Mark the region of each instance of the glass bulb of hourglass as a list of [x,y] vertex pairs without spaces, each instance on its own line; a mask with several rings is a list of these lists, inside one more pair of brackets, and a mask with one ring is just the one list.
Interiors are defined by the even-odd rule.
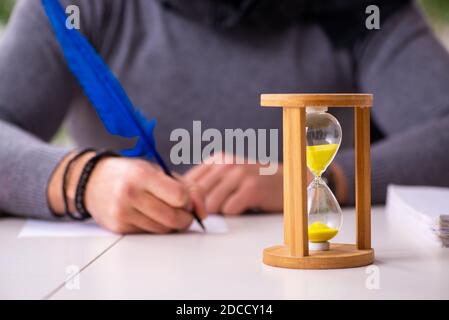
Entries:
[[308,188],[308,232],[312,250],[326,250],[330,247],[328,241],[335,237],[340,229],[342,224],[342,212],[337,200],[322,178],[322,175],[326,170],[333,160],[338,150],[341,143],[342,133],[340,124],[335,117],[326,112],[328,108],[316,107],[308,107],[306,110],[307,114],[306,121],[306,139],[307,145],[306,149],[307,161],[307,165],[314,178]]

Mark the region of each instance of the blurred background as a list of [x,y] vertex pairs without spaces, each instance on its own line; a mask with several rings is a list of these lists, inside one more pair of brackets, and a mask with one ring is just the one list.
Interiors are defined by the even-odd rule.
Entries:
[[419,2],[427,16],[429,21],[444,44],[449,50],[449,0],[420,0]]
[[[444,44],[449,50],[449,0],[417,0],[423,9],[427,16],[430,23]],[[10,14],[14,6],[16,0],[0,0],[0,34],[8,20]]]
[[[428,17],[431,24],[448,49],[449,47],[449,0],[418,0],[419,3]],[[0,0],[0,33],[4,26],[7,22],[12,9],[16,0]]]
[[[419,4],[428,18],[428,20],[434,29],[436,33],[448,50],[449,50],[449,0],[417,0]],[[0,0],[0,35],[6,24],[16,1],[17,0]],[[63,126],[55,138],[53,142],[58,145],[69,146],[73,144],[70,138],[66,133],[65,126]],[[102,0],[95,0],[100,1]]]
[[3,25],[7,22],[9,15],[14,5],[15,0],[1,0],[0,5],[0,23]]

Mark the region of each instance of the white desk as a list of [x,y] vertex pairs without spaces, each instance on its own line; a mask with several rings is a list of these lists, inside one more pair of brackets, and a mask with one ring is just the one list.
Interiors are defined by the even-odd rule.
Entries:
[[59,286],[63,284],[72,271],[67,267],[76,266],[83,269],[109,247],[113,245],[121,237],[95,238],[21,238],[17,237],[25,221],[20,219],[0,218],[0,299],[41,299],[48,295]]
[[[71,259],[82,264],[103,252],[116,239],[62,240],[58,244],[46,239],[19,244],[22,240],[13,240],[7,256],[1,258],[2,277],[14,276],[6,280],[9,291],[3,288],[3,277],[0,294],[4,297],[37,297],[38,293],[43,297],[54,291],[50,298],[59,299],[227,299],[337,299],[341,298],[366,299],[384,298],[449,299],[449,249],[436,248],[422,243],[400,229],[398,225],[387,220],[381,207],[373,210],[373,246],[376,251],[376,265],[379,269],[380,289],[369,290],[366,286],[367,276],[365,268],[334,270],[291,270],[274,268],[261,264],[262,248],[282,242],[282,215],[250,216],[226,219],[230,228],[230,233],[219,235],[182,234],[164,236],[142,235],[123,237],[82,271],[80,277],[80,289],[70,290],[62,285],[64,274],[62,267],[69,261],[68,252],[72,252]],[[344,228],[335,240],[343,242],[354,242],[355,232],[354,210],[344,210]],[[33,275],[34,271],[21,263],[37,264],[40,271]],[[0,219],[0,231],[6,228],[5,221]],[[33,294],[28,294],[27,287],[31,284],[36,288],[32,290]],[[0,244],[2,250],[7,245],[4,240]],[[14,248],[25,254],[19,254],[14,255]],[[6,224],[15,225],[18,221],[8,221]],[[61,253],[61,259],[54,257]],[[51,252],[52,258],[46,258]]]

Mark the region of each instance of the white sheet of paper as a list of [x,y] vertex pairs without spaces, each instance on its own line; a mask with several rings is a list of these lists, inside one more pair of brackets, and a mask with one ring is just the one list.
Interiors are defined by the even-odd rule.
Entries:
[[[43,237],[106,237],[117,236],[115,234],[99,227],[92,219],[84,222],[66,221],[45,221],[28,219],[22,228],[18,236],[20,238]],[[216,215],[212,215],[203,221],[206,227],[207,233],[224,233],[228,232],[227,225],[223,217]],[[195,220],[189,229],[190,232],[203,232],[198,224]]]
[[[226,233],[229,231],[225,220],[222,216],[216,215],[210,215],[208,218],[203,221],[207,233],[215,233],[213,234],[222,233]],[[189,229],[190,232],[203,232],[199,224],[194,220],[192,224]]]

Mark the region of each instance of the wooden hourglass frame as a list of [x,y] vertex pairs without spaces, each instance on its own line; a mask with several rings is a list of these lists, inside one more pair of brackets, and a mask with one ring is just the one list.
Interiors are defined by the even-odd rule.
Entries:
[[[374,260],[374,251],[371,247],[371,212],[370,159],[370,109],[372,105],[373,98],[372,94],[261,94],[261,103],[262,107],[283,107],[283,127],[284,213],[284,244],[266,248],[263,253],[263,262],[268,265],[278,267],[301,269],[329,269],[358,267],[371,264]],[[307,192],[306,140],[306,110],[307,106],[314,107],[354,107],[355,143],[355,190],[357,239],[355,244],[331,244],[329,251],[309,251],[308,229]]]

